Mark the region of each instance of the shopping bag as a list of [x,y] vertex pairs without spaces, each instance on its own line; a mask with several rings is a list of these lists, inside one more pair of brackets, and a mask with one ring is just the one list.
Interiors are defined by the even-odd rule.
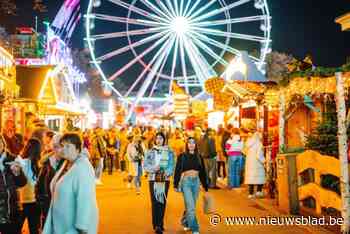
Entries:
[[203,197],[203,211],[205,214],[209,214],[214,213],[214,203],[213,198],[212,196],[208,194],[204,194]]

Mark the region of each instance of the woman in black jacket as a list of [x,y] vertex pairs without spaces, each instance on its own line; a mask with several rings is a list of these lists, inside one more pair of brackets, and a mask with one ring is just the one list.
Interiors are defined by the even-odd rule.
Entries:
[[35,188],[36,199],[39,203],[41,211],[41,221],[42,227],[45,223],[46,219],[50,206],[51,201],[51,197],[50,184],[57,171],[58,171],[63,163],[64,159],[61,158],[62,146],[60,145],[60,141],[61,135],[58,134],[53,136],[50,143],[48,144],[52,145],[51,150],[48,150],[49,153],[46,155],[44,155],[44,159],[42,161],[42,166],[40,170]]
[[174,177],[174,186],[177,191],[181,191],[183,193],[185,204],[186,210],[184,214],[185,216],[182,223],[184,226],[184,230],[186,231],[190,229],[194,234],[199,232],[199,225],[196,216],[196,203],[198,199],[200,185],[201,183],[203,187],[207,197],[208,187],[208,180],[204,166],[204,163],[202,158],[198,152],[196,140],[193,138],[188,138],[186,145],[186,152],[180,155],[177,161],[176,166]]
[[26,177],[21,169],[20,165],[14,162],[15,156],[11,155],[7,150],[6,143],[4,137],[0,134],[0,233],[5,234],[18,234],[19,230],[19,225],[18,221],[19,213],[18,197],[17,188],[22,187],[27,183]]

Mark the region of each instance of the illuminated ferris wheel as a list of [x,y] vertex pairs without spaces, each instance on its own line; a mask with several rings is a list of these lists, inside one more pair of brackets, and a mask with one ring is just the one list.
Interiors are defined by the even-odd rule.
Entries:
[[[121,98],[136,96],[137,100],[144,97],[152,97],[159,93],[159,84],[167,87],[167,92],[171,93],[172,80],[174,80],[190,94],[192,88],[201,89],[208,78],[221,75],[228,66],[233,58],[240,55],[242,51],[255,51],[249,55],[259,69],[263,68],[265,59],[270,47],[271,18],[266,0],[108,0],[90,0],[86,16],[86,39],[91,55],[92,60],[99,72],[104,82]],[[114,83],[118,78],[128,87],[122,91]]]

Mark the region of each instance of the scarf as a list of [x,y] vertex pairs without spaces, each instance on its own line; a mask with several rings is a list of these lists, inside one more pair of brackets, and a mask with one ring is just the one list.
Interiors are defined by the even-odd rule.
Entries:
[[156,155],[155,159],[156,161],[156,165],[159,165],[161,171],[165,171],[168,165],[169,159],[169,154],[168,147],[160,146],[156,146],[154,147]]
[[[160,169],[160,171],[164,172],[166,169],[168,165],[169,159],[169,154],[168,147],[160,146],[155,146],[154,149],[155,149],[156,155],[155,159],[156,161],[156,165],[159,165]],[[164,204],[165,200],[167,199],[165,191],[165,182],[154,182],[154,195],[156,200],[161,203]]]

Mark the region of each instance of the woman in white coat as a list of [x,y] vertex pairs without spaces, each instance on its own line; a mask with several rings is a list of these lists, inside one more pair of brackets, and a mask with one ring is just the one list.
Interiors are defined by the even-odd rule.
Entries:
[[[264,162],[265,162],[263,146],[259,132],[256,132],[248,138],[245,144],[246,161],[245,170],[245,184],[248,184],[249,193],[248,198],[261,197],[263,196],[262,188],[265,182],[265,175]],[[257,187],[257,191],[254,196],[254,189],[255,185]]]
[[62,158],[67,159],[56,174],[51,183],[51,187],[52,199],[49,212],[44,227],[43,234],[97,234],[98,228],[98,211],[96,198],[95,175],[93,168],[88,159],[82,152],[82,142],[78,134],[72,133],[67,133],[61,138],[60,142],[62,145]]
[[135,135],[134,137],[133,135],[133,141],[128,145],[127,150],[127,154],[129,162],[129,173],[133,178],[136,190],[136,194],[139,195],[140,193],[141,182],[142,170],[142,164],[145,154],[145,147],[140,136]]

